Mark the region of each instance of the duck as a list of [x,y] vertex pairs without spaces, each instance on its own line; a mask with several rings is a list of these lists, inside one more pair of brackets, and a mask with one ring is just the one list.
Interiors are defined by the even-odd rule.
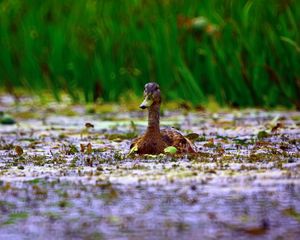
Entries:
[[163,153],[166,148],[172,146],[176,148],[176,153],[181,154],[192,153],[196,153],[195,148],[191,141],[182,135],[182,133],[175,129],[170,127],[164,129],[160,129],[160,117],[161,95],[160,88],[158,84],[154,82],[149,83],[145,84],[144,93],[143,92],[144,98],[143,102],[138,106],[142,109],[148,109],[148,125],[145,133],[133,140],[130,148],[131,152],[134,148],[135,153],[140,154],[148,154],[155,155]]

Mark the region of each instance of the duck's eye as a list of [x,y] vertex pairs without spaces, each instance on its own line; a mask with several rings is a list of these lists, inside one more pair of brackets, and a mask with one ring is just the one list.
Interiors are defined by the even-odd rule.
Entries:
[[147,92],[149,91],[144,91],[144,97],[150,99],[152,98],[152,93]]

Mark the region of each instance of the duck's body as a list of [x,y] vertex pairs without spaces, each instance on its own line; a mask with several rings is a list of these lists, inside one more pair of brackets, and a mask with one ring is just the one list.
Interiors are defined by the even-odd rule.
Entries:
[[172,128],[167,128],[160,131],[159,120],[159,114],[161,99],[159,85],[155,83],[149,83],[145,85],[144,97],[146,97],[140,107],[143,109],[148,108],[148,126],[147,130],[145,134],[135,139],[132,144],[130,148],[137,147],[137,154],[158,154],[163,153],[165,148],[169,146],[173,146],[177,148],[177,153],[195,153],[192,143],[186,138],[178,131]]
[[183,136],[181,133],[174,129],[170,128],[166,128],[166,129],[161,130],[159,135],[153,134],[147,132],[143,135],[137,138],[132,142],[131,147],[137,146],[137,153],[140,154],[156,154],[163,153],[165,148],[169,146],[173,146],[177,148],[177,153],[195,153],[195,150],[193,149],[191,141]]

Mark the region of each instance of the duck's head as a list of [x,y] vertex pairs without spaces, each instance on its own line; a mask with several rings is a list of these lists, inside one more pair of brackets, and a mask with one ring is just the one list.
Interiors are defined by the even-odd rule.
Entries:
[[156,83],[152,82],[145,84],[144,95],[144,100],[140,106],[140,108],[144,109],[147,108],[151,107],[153,105],[159,105],[161,102],[161,98],[159,85]]

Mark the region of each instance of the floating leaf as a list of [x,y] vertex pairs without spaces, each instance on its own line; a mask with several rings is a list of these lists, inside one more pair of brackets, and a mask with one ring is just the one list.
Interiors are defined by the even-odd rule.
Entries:
[[300,222],[300,212],[296,211],[296,209],[291,207],[292,208],[287,208],[283,210],[284,215],[288,216],[293,218],[299,222]]
[[173,146],[169,146],[165,148],[164,151],[166,153],[172,154],[176,154],[177,150],[177,148]]
[[247,145],[247,141],[249,141],[247,139],[243,139],[235,138],[237,139],[233,139],[233,140],[236,144],[243,145]]
[[92,144],[90,143],[88,143],[86,147],[86,152],[87,154],[91,154],[92,152]]
[[22,147],[21,147],[17,145],[16,147],[15,145],[15,151],[18,156],[21,156],[23,154],[23,150]]
[[10,214],[8,220],[5,221],[4,224],[11,224],[15,223],[15,221],[28,218],[28,213],[26,212],[14,212]]
[[15,124],[16,122],[10,115],[4,114],[4,115],[0,117],[0,123],[3,124],[8,125]]
[[270,135],[265,131],[260,131],[259,133],[258,131],[257,137],[258,139],[262,139],[267,137]]
[[263,220],[261,224],[259,226],[255,227],[248,227],[242,228],[244,227],[239,228],[239,230],[251,235],[257,236],[260,235],[264,235],[269,228],[269,222],[267,220]]
[[137,136],[136,132],[127,132],[129,133],[121,134],[116,133],[110,134],[105,134],[105,136],[108,140],[117,141],[115,142],[120,142],[125,139],[132,139],[136,137]]
[[203,145],[205,147],[211,148],[215,147],[214,140],[215,139],[209,139],[208,142]]
[[80,144],[80,151],[83,152],[84,152],[86,147],[85,146],[84,144]]
[[65,151],[66,155],[72,155],[79,152],[75,145],[71,144],[68,146],[66,146],[66,150]]

